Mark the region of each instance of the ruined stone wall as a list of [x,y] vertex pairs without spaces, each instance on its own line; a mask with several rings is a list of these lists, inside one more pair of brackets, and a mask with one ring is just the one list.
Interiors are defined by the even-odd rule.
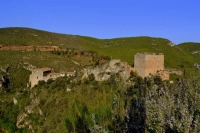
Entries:
[[139,76],[144,77],[145,77],[145,54],[136,54],[134,57],[134,67]]
[[158,72],[156,71],[164,70],[164,55],[148,54],[150,55],[145,55],[145,76],[148,76],[150,74],[154,74]]
[[38,81],[43,80],[44,80],[46,83],[48,79],[53,79],[54,80],[59,77],[64,76],[62,74],[58,73],[52,73],[49,71],[47,71],[45,72],[39,69],[34,69],[36,70],[33,70],[31,75],[30,76],[29,81],[31,84],[31,88],[38,84]]
[[160,71],[156,74],[162,78],[162,80],[169,80],[169,72],[165,70],[161,71]]
[[38,70],[33,70],[31,76],[30,74],[29,82],[31,83],[31,87],[33,87],[37,84],[38,84],[39,79],[40,80],[43,80],[43,71],[41,71],[37,69]]
[[139,76],[143,77],[143,78],[149,75],[150,74],[155,74],[158,72],[156,71],[164,70],[164,55],[160,54],[159,55],[155,54],[141,53],[140,54],[136,54],[134,58],[134,67],[137,72]]

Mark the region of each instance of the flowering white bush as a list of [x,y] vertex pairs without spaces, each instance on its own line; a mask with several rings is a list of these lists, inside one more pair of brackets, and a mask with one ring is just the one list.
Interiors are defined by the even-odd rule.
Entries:
[[195,133],[200,131],[200,87],[199,78],[198,76],[194,76],[191,78],[186,80],[185,78],[184,78],[177,82],[172,85],[167,84],[169,85],[164,84],[164,85],[159,87],[157,86],[153,86],[150,90],[147,97],[145,98],[146,104],[145,102],[146,112],[146,126],[147,124],[146,130],[150,132],[182,132],[186,133],[193,132]]

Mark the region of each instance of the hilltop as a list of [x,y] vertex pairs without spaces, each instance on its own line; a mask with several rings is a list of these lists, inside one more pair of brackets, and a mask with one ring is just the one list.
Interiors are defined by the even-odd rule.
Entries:
[[58,46],[66,48],[66,47],[78,49],[83,50],[84,48],[79,45],[78,44],[76,40],[76,36],[74,35],[59,34],[45,31],[28,28],[21,28],[18,27],[14,28],[0,28],[0,44],[3,45],[10,46],[14,45],[19,46]]
[[198,59],[194,54],[191,54],[192,50],[187,50],[187,47],[194,48],[193,52],[199,46],[196,42],[195,44],[190,43],[175,45],[170,40],[162,38],[146,37],[147,36],[139,37],[116,38],[112,39],[99,39],[95,38],[76,35],[61,34],[55,33],[39,30],[27,28],[0,28],[0,44],[9,46],[13,45],[20,46],[56,46],[64,49],[69,48],[73,48],[79,51],[89,50],[96,51],[100,55],[107,55],[113,58],[118,58],[131,64],[133,63],[134,55],[139,52],[146,52],[163,53],[165,56],[165,67],[176,68],[183,64],[189,67],[196,63],[200,63]]
[[200,43],[189,42],[183,43],[182,43],[176,46],[185,52],[189,54],[193,57],[197,59],[200,59]]

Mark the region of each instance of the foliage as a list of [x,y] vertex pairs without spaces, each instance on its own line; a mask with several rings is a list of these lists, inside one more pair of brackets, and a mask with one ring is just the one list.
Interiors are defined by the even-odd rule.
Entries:
[[39,82],[38,80],[38,86],[41,86],[45,84],[45,81],[44,80],[40,80]]
[[130,74],[130,78],[133,78],[138,76],[138,75],[135,71],[134,73],[131,69]]
[[[199,132],[200,102],[199,80],[198,71],[194,75],[194,71],[186,72],[188,67],[192,66],[194,62],[199,62],[197,57],[191,54],[194,50],[198,50],[198,45],[190,46],[190,44],[181,45],[172,47],[167,44],[171,41],[162,38],[142,37],[108,39],[104,40],[87,37],[66,35],[57,34],[25,28],[10,28],[6,29],[0,29],[0,44],[7,45],[13,44],[18,45],[56,45],[62,48],[66,48],[66,51],[54,51],[50,52],[32,51],[0,51],[1,67],[8,67],[6,76],[9,81],[8,90],[6,93],[0,93],[0,129],[10,132],[15,132],[19,131],[26,132],[30,132],[28,126],[20,130],[16,126],[17,117],[22,113],[27,113],[26,122],[30,120],[34,132]],[[161,77],[147,78],[140,78],[137,73],[131,72],[128,82],[123,81],[119,74],[112,74],[108,80],[100,82],[95,80],[94,75],[89,75],[89,77],[84,79],[71,77],[62,77],[55,80],[40,81],[38,86],[28,90],[26,86],[30,72],[24,68],[30,65],[41,67],[47,66],[52,68],[56,71],[67,70],[80,70],[81,66],[74,63],[72,59],[78,61],[72,55],[76,56],[77,49],[82,51],[80,56],[92,56],[92,60],[96,65],[100,65],[100,59],[110,60],[112,58],[119,58],[132,64],[134,54],[140,52],[149,52],[164,53],[165,57],[165,66],[178,68],[180,65],[185,72],[182,78],[172,75],[176,79],[173,84],[161,80]],[[25,111],[25,108],[29,107],[35,103],[33,99],[38,99],[39,103],[32,110],[30,114]],[[18,102],[15,106],[13,101],[14,96]],[[101,58],[98,54],[103,55]],[[84,62],[80,61],[84,66]]]
[[[142,79],[134,74],[130,75],[136,79],[131,83],[121,80],[118,74],[112,75],[109,80],[100,82],[96,81],[89,82],[86,84],[83,82],[79,82],[81,78],[76,79],[73,77],[62,77],[55,80],[56,81],[50,80],[30,90],[20,92],[16,92],[16,94],[8,93],[0,96],[0,113],[1,117],[0,122],[0,127],[11,132],[19,130],[14,125],[16,125],[17,116],[21,113],[23,113],[25,107],[30,106],[34,98],[39,99],[39,105],[34,108],[32,114],[28,114],[26,120],[31,122],[34,132],[114,132],[191,132],[198,132],[200,127],[199,123],[200,112],[199,108],[200,104],[200,94],[199,87],[200,85],[198,73],[191,73],[189,77],[183,77],[171,84],[164,81],[160,81],[160,77],[149,78]],[[16,97],[18,101],[17,105],[13,105],[12,97]],[[28,132],[30,129],[24,128],[20,130]],[[42,115],[38,113],[38,109],[41,109]],[[1,101],[6,98],[8,99],[4,102]],[[8,108],[11,111],[7,111]]]
[[187,43],[183,43],[178,45],[177,47],[181,49],[185,52],[190,54],[195,58],[199,59],[200,55],[199,57],[200,47],[200,43],[196,43],[188,42]]
[[154,78],[154,83],[157,85],[161,85],[162,84],[162,80],[161,77],[156,75]]
[[168,67],[174,68],[178,68],[178,65],[181,64],[187,63],[189,66],[193,66],[194,62],[200,63],[198,62],[200,61],[192,56],[191,57],[191,53],[183,50],[177,46],[170,46],[170,41],[166,39],[161,38],[145,37],[136,37],[122,38],[106,39],[102,40],[88,37],[78,37],[78,40],[81,45],[89,50],[93,50],[98,52],[98,54],[103,55],[107,55],[113,58],[119,58],[123,61],[127,61],[129,64],[133,64],[134,55],[137,53],[149,52],[150,53],[163,53],[165,57],[165,66]]
[[10,133],[12,133],[18,130],[15,124],[17,117],[19,109],[19,107],[14,105],[12,104],[14,103],[6,103],[8,102],[2,103],[1,101],[0,108],[0,130],[1,128],[9,132]]
[[73,111],[71,112],[74,114],[70,114],[76,117],[75,121],[72,121],[71,123],[70,119],[66,119],[65,121],[66,127],[67,128],[69,132],[81,132],[79,133],[89,132],[89,126],[87,122],[87,120],[89,116],[88,116],[89,114],[88,109],[86,105],[83,104],[85,103],[80,103],[79,101],[75,101],[74,105],[72,107]]
[[54,80],[50,78],[50,79],[47,80],[47,84],[50,85],[52,83],[53,83]]
[[10,65],[8,71],[9,74],[10,72],[9,81],[9,87],[11,91],[16,91],[17,88],[21,90],[21,89],[26,87],[28,82],[30,71],[29,71],[24,68],[23,67],[21,63],[14,63]]
[[169,85],[165,84],[164,86],[160,87],[155,87],[151,88],[147,97],[146,98],[146,114],[147,112],[146,124],[148,125],[147,130],[151,132],[197,132],[200,130],[199,127],[199,119],[200,115],[199,112],[199,108],[198,108],[200,104],[199,99],[200,99],[199,94],[199,82],[198,80],[199,76],[195,75],[196,76],[192,75],[189,79],[185,79],[184,77],[179,81],[173,85]]
[[21,45],[19,46],[28,45],[55,45],[62,48],[67,49],[66,51],[54,51],[55,53],[60,54],[65,54],[70,52],[69,49],[70,48],[72,52],[78,50],[83,51],[88,50],[94,58],[94,62],[98,62],[95,59],[95,50],[99,55],[103,55],[103,58],[107,59],[114,58],[119,58],[123,61],[127,61],[131,65],[133,62],[134,54],[141,52],[146,52],[163,53],[165,56],[165,67],[178,68],[178,64],[186,64],[192,67],[194,63],[200,63],[198,59],[197,54],[191,54],[191,53],[199,50],[199,45],[195,43],[194,45],[193,43],[181,44],[176,46],[172,46],[168,45],[171,43],[169,40],[161,38],[145,37],[133,37],[125,38],[103,39],[98,39],[90,37],[81,36],[67,35],[54,33],[38,30],[27,28],[0,28],[0,44],[5,45]]
[[[30,65],[40,67],[49,67],[53,69],[55,70],[53,71],[61,71],[59,70],[66,71],[73,71],[80,68],[80,66],[76,65],[71,59],[66,56],[60,56],[53,54],[52,54],[49,52],[31,51],[0,51],[0,60],[1,58],[0,66],[3,67],[12,64],[19,64],[22,66],[26,67]],[[83,62],[82,64],[84,65]]]
[[44,45],[57,46],[65,48],[73,48],[81,50],[85,50],[84,49],[82,46],[78,45],[75,38],[76,38],[76,36],[70,35],[58,34],[44,31],[32,29],[30,28],[19,28],[15,27],[17,28],[0,28],[0,44],[5,45],[16,45],[20,46],[37,45]]

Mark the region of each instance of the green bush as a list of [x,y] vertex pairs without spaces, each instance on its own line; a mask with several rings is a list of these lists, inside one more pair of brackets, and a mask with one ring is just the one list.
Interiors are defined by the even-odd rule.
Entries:
[[50,79],[47,80],[47,84],[49,85],[54,82],[54,80],[50,78]]
[[161,85],[162,84],[162,80],[160,76],[155,76],[154,79],[154,83],[157,85]]
[[43,80],[39,80],[38,82],[38,86],[43,86],[45,83],[45,81]]

